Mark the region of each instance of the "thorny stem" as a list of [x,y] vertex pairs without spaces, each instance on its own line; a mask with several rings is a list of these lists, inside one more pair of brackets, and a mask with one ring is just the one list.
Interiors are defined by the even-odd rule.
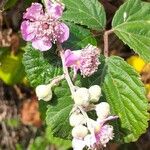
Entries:
[[75,88],[75,86],[73,84],[71,79],[69,75],[68,69],[65,64],[64,53],[64,51],[61,45],[62,44],[57,43],[57,47],[60,53],[60,55],[62,62],[64,75],[66,80],[68,84],[72,95],[73,95]]
[[109,53],[108,47],[109,43],[108,42],[108,38],[109,34],[113,33],[113,29],[106,31],[104,33],[103,39],[104,37],[104,56],[107,57],[108,57]]

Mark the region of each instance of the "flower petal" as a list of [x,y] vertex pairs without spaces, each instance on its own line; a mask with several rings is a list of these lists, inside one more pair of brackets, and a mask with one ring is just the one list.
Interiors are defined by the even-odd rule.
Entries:
[[32,23],[28,21],[23,21],[21,25],[21,32],[23,39],[27,41],[31,41],[35,36],[34,28],[32,27]]
[[59,23],[61,24],[57,24],[59,25],[54,28],[59,29],[60,34],[58,39],[57,40],[61,43],[62,43],[67,40],[68,40],[69,36],[69,29],[67,25],[63,23]]
[[57,2],[53,2],[50,0],[45,0],[45,5],[47,13],[54,19],[59,19],[62,15],[64,8],[63,4]]
[[67,67],[71,67],[73,65],[77,65],[77,62],[80,61],[81,58],[80,53],[74,53],[77,51],[72,51],[69,49],[67,49],[64,54],[65,59],[65,63]]
[[43,9],[41,4],[39,3],[32,3],[32,5],[28,8],[26,9],[26,13],[24,13],[23,18],[26,19],[32,20],[36,20],[40,17],[39,16],[43,15]]
[[44,37],[40,39],[36,39],[32,41],[32,46],[36,49],[40,50],[41,51],[45,51],[49,50],[52,46],[51,42],[50,41],[47,37]]

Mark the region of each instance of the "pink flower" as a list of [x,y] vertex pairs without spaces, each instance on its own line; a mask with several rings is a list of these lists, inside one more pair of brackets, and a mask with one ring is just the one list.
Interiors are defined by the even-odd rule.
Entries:
[[99,49],[96,47],[92,45],[88,44],[84,49],[75,51],[72,51],[68,49],[69,50],[66,50],[64,55],[67,68],[68,67],[72,67],[74,70],[75,75],[79,69],[81,73],[84,77],[86,76],[90,76],[96,72],[98,68],[98,66],[100,63],[98,58],[99,54]]
[[47,0],[46,3],[46,11],[44,12],[41,4],[37,3],[32,3],[32,5],[28,8],[27,9],[23,16],[23,19],[26,19],[22,22],[21,27],[21,31],[23,39],[27,41],[31,41],[33,47],[42,51],[44,51],[48,50],[52,47],[52,43],[53,43],[57,42],[62,43],[68,39],[69,37],[69,29],[67,25],[59,21],[59,19],[61,16],[63,12],[64,8],[63,4],[55,2],[53,4],[51,0]]
[[94,149],[99,148],[106,147],[106,145],[109,141],[113,139],[114,135],[113,130],[113,126],[106,124],[105,123],[110,120],[116,119],[119,117],[115,116],[110,116],[105,119],[100,121],[100,120],[95,121],[91,119],[90,121],[91,127],[89,128],[90,132],[88,135],[87,135],[82,139],[73,138],[72,145],[74,149],[75,150],[83,150],[84,147],[88,147],[90,149]]

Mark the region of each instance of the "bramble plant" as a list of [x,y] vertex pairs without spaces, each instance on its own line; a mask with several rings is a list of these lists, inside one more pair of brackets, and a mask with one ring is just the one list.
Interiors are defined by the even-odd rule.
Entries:
[[[23,57],[23,61],[28,79],[33,87],[35,88],[36,94],[39,100],[46,101],[46,113],[44,118],[49,129],[54,137],[58,137],[67,140],[72,140],[72,147],[76,150],[81,150],[85,147],[91,149],[96,149],[105,147],[110,140],[117,142],[122,142],[129,143],[137,140],[141,134],[145,132],[148,125],[149,116],[148,113],[148,104],[144,87],[137,72],[121,58],[117,56],[109,56],[109,51],[108,40],[109,34],[114,33],[126,44],[142,57],[146,61],[150,61],[150,11],[150,3],[142,2],[139,0],[127,0],[117,11],[112,21],[112,29],[105,31],[106,17],[103,6],[96,0],[47,0],[43,0],[43,5],[39,3],[33,3],[26,11],[23,16],[24,20],[21,25],[21,31],[23,39],[29,42],[25,48],[25,53]],[[104,32],[104,46],[103,55],[97,44],[95,37],[91,34],[90,30],[95,30],[99,32]]]

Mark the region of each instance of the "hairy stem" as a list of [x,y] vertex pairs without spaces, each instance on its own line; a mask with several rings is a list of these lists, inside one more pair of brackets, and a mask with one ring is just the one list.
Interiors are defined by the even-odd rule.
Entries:
[[52,79],[49,85],[51,86],[55,86],[56,85],[62,80],[65,78],[64,74],[59,76],[58,76]]
[[108,38],[109,34],[113,33],[113,29],[109,30],[104,32],[104,38],[103,36],[104,40],[104,56],[107,57],[108,57],[109,53],[108,46],[109,48]]
[[72,95],[73,95],[75,88],[75,86],[73,84],[71,79],[69,75],[68,69],[65,64],[64,51],[61,45],[62,44],[57,43],[57,47],[60,53],[60,55],[62,62],[64,75],[66,80],[68,84]]

